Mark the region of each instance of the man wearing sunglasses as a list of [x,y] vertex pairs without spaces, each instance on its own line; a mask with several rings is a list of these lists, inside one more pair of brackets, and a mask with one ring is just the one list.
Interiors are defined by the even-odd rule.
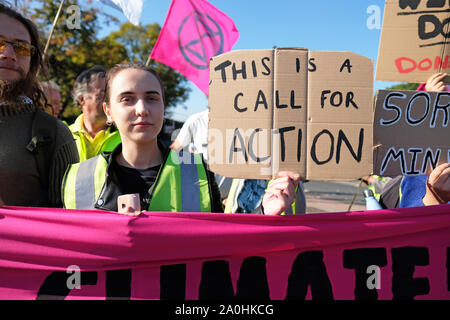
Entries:
[[62,122],[44,112],[47,102],[38,82],[37,77],[38,72],[46,76],[46,71],[40,46],[39,37],[36,27],[31,21],[7,6],[0,4],[0,197],[5,205],[58,207],[62,206],[60,188],[63,175],[67,166],[78,161],[78,156],[75,143],[69,130]]

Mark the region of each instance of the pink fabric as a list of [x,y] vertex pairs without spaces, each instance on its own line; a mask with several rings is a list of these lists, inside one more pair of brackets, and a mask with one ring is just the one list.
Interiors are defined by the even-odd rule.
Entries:
[[426,91],[426,83],[421,83],[417,89],[416,91]]
[[[416,91],[427,91],[426,88],[426,83],[421,83],[417,89]],[[445,90],[446,92],[450,92],[450,85],[446,85]]]
[[427,248],[430,263],[423,266],[416,266],[413,278],[427,278],[430,289],[427,294],[415,296],[416,299],[450,299],[450,293],[447,284],[447,251],[450,244],[450,204],[430,207],[344,213],[326,213],[295,216],[270,216],[227,214],[145,212],[139,217],[131,217],[109,212],[41,208],[9,207],[0,208],[0,299],[36,299],[38,292],[44,281],[53,271],[66,271],[69,266],[76,265],[83,271],[96,271],[98,278],[95,285],[85,285],[70,292],[66,299],[105,299],[105,270],[132,269],[131,299],[160,299],[160,267],[164,265],[186,264],[186,299],[198,299],[203,263],[207,261],[218,260],[228,261],[233,285],[235,292],[242,262],[245,258],[256,256],[265,258],[271,299],[284,299],[294,260],[302,252],[317,250],[323,251],[323,261],[332,286],[333,299],[355,299],[355,270],[344,268],[343,258],[344,250],[360,248],[386,248],[387,265],[381,267],[380,287],[377,299],[393,299],[392,280],[393,276],[392,249],[411,246]]
[[151,54],[151,58],[159,61],[180,72],[190,80],[197,85],[198,88],[208,95],[209,77],[209,60],[212,57],[231,50],[233,46],[239,38],[239,33],[232,19],[205,0],[173,0],[161,32]]

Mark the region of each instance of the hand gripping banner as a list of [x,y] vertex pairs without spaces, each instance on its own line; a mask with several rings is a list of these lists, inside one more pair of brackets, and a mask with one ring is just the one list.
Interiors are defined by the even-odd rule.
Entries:
[[294,216],[269,216],[234,214],[145,212],[137,218],[110,212],[40,208],[0,207],[0,299],[217,299],[300,299],[350,299],[450,299],[450,205],[437,206],[390,210],[343,213],[325,213]]

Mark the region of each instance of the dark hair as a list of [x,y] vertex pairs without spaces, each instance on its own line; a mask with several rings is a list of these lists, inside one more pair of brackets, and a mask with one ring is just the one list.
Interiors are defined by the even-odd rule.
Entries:
[[30,67],[28,73],[25,78],[23,90],[25,95],[32,99],[36,107],[45,110],[47,105],[47,100],[40,87],[37,77],[40,71],[44,76],[48,75],[46,66],[43,60],[43,51],[41,45],[38,31],[36,25],[30,20],[26,18],[12,8],[9,7],[3,4],[0,4],[0,14],[4,14],[18,21],[24,25],[30,35],[31,43],[35,48],[30,60]]
[[157,72],[153,69],[142,64],[136,64],[130,63],[128,64],[117,64],[107,72],[106,77],[106,84],[105,91],[104,100],[108,105],[110,102],[110,91],[111,83],[115,76],[120,72],[127,69],[136,69],[146,71],[150,73],[155,76],[159,83],[161,88],[162,100],[165,109],[166,105],[165,100],[164,87],[160,78]]
[[78,101],[79,96],[88,93],[89,86],[97,80],[101,78],[105,78],[106,74],[106,68],[100,65],[96,65],[89,69],[84,71],[76,78],[74,88],[72,91],[72,97],[75,102],[79,105],[79,99]]

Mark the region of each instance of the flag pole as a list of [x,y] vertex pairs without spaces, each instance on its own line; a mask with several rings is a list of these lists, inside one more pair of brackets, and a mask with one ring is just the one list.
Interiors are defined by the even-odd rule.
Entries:
[[151,58],[151,54],[150,54],[145,64],[145,66],[147,66],[148,67],[152,59]]
[[49,46],[53,33],[60,15],[64,4],[65,0],[62,0],[54,20],[51,31],[48,37],[46,45],[44,49],[43,55],[43,59],[45,60],[45,56]]

